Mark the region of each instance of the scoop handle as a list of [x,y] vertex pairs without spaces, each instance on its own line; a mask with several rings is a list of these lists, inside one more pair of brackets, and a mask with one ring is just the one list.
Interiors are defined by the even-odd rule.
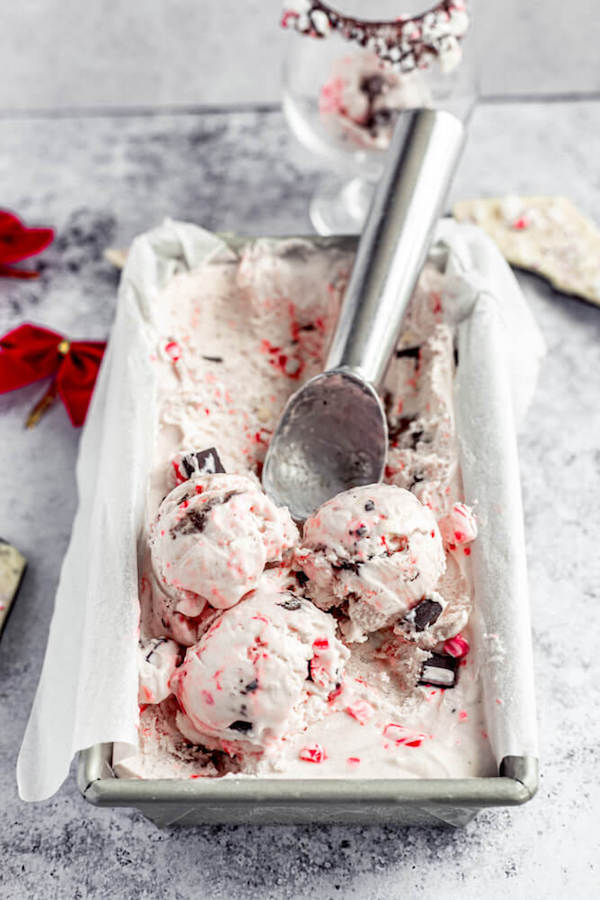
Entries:
[[465,127],[457,117],[443,110],[418,109],[400,114],[388,152],[384,172],[376,189],[359,244],[353,269],[326,362],[326,371],[343,368],[351,371],[377,387],[381,384],[397,339],[406,309],[428,252],[436,222],[441,212],[464,143]]

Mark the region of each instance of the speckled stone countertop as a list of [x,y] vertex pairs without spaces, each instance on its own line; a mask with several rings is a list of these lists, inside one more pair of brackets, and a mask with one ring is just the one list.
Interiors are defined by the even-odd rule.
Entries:
[[[16,544],[29,559],[28,573],[0,644],[0,896],[8,900],[93,897],[162,898],[379,898],[428,897],[596,897],[600,878],[600,779],[600,655],[597,650],[600,627],[600,502],[600,310],[559,294],[534,276],[518,275],[549,347],[536,396],[520,438],[520,444],[540,720],[542,767],[539,795],[522,809],[485,811],[463,830],[380,827],[202,827],[160,830],[132,810],[98,810],[83,802],[72,775],[54,798],[43,804],[25,805],[17,797],[14,767],[42,662],[61,560],[67,544],[76,502],[73,475],[79,437],[58,404],[33,432],[22,429],[25,415],[40,394],[40,385],[0,397],[0,535]],[[210,228],[255,233],[301,233],[308,230],[307,199],[319,176],[315,168],[293,162],[287,129],[277,110],[168,116],[0,119],[0,206],[16,210],[31,224],[56,225],[57,240],[37,261],[42,276],[35,282],[0,281],[0,333],[28,319],[77,337],[103,338],[113,318],[117,274],[101,256],[106,245],[121,246],[166,216],[193,220]],[[475,113],[469,145],[454,187],[454,197],[515,192],[563,193],[600,222],[600,184],[597,171],[600,102],[484,105]]]

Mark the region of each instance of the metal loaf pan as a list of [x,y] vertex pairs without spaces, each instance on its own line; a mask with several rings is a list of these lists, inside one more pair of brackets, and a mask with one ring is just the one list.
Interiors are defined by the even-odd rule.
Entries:
[[[533,797],[538,787],[538,760],[533,756],[506,756],[502,759],[497,776],[453,779],[278,779],[252,778],[144,780],[117,778],[112,768],[113,744],[105,742],[80,751],[77,777],[80,790],[87,802],[100,807],[134,807],[159,826],[209,824],[293,824],[336,823],[461,826],[470,822],[481,808],[521,805]],[[311,238],[315,245],[322,247],[336,246],[351,249],[357,245],[354,237]],[[233,250],[241,249],[248,238],[228,234],[222,236]]]
[[466,779],[371,779],[367,780],[343,779],[288,780],[272,779],[141,780],[116,778],[111,767],[113,744],[100,744],[79,753],[78,786],[87,801],[99,807],[134,807],[159,826],[209,824],[293,824],[334,823],[462,826],[470,822],[481,808],[521,805],[532,798],[537,790],[538,762],[533,757],[506,757],[502,762],[498,776]]

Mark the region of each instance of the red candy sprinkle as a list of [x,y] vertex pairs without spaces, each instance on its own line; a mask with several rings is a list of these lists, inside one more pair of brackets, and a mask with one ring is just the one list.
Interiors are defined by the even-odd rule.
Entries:
[[362,725],[366,724],[370,719],[372,717],[373,711],[372,707],[365,701],[358,701],[358,702],[345,708],[345,712],[352,717]]
[[348,757],[347,760],[347,764],[354,767],[359,765],[361,761],[359,757]]
[[341,682],[337,686],[328,696],[328,703],[333,703],[340,696],[343,691],[343,686]]
[[423,733],[411,732],[401,725],[393,723],[389,723],[383,730],[384,737],[392,741],[397,745],[401,745],[409,747],[416,748],[420,746],[422,742],[427,736]]
[[316,639],[313,643],[313,649],[323,650],[329,648],[329,643],[327,639]]
[[327,755],[324,748],[318,744],[302,748],[299,753],[299,758],[305,761],[316,763],[320,763],[327,759]]
[[467,640],[460,633],[445,641],[443,649],[445,653],[455,658],[461,658],[466,656],[469,652],[470,646]]
[[165,351],[172,361],[173,362],[177,362],[181,357],[181,349],[179,345],[176,341],[169,341],[165,346]]

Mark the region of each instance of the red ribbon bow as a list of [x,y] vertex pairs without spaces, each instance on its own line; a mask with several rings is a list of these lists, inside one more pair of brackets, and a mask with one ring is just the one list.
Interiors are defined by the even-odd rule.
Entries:
[[13,268],[12,264],[39,253],[51,243],[54,237],[54,231],[50,228],[27,228],[18,218],[8,211],[0,210],[0,276],[19,278],[37,278],[39,273],[33,270]]
[[27,427],[33,426],[58,394],[62,401],[74,426],[80,426],[84,423],[105,346],[105,342],[89,341],[84,342],[76,341],[72,342],[55,332],[32,324],[26,323],[7,333],[0,340],[0,393],[11,391],[30,384],[49,376],[54,376],[49,389],[32,411],[27,421]]

